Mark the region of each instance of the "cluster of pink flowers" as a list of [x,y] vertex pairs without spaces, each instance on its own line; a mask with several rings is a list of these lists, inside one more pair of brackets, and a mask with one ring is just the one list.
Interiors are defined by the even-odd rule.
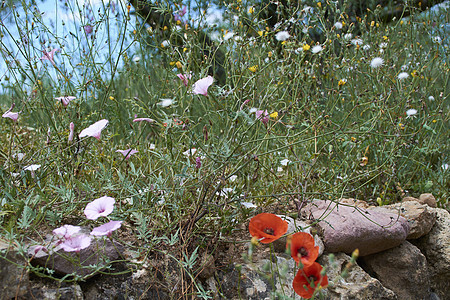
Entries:
[[[109,222],[94,228],[89,235],[82,232],[81,227],[70,225],[64,225],[52,231],[53,235],[56,239],[56,241],[52,242],[48,248],[41,245],[31,247],[29,251],[32,255],[37,255],[40,251],[47,253],[49,247],[54,251],[61,249],[67,252],[78,252],[90,246],[92,240],[92,236],[106,236],[110,237],[114,231],[120,228],[123,221],[109,221]],[[106,217],[113,211],[114,207],[115,199],[107,196],[103,196],[87,204],[84,211],[86,218],[92,220],[96,220],[101,217]]]

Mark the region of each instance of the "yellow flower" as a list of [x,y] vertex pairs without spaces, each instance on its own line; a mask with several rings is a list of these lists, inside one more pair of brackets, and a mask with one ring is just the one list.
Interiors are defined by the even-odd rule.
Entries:
[[398,126],[401,127],[399,128],[403,130],[404,128],[405,130],[405,125],[403,123],[399,123]]
[[412,77],[414,77],[414,78],[418,76],[419,76],[419,74],[417,70],[413,70],[411,73]]
[[389,38],[387,36],[383,36],[383,40],[387,41],[386,40]]
[[169,29],[167,28],[169,27],[165,26],[163,27],[163,31],[165,31]]
[[303,49],[304,51],[308,51],[310,48],[311,47],[307,44],[305,44],[304,46],[303,44]]
[[177,25],[181,25],[181,21],[179,20],[177,20],[176,23]]
[[400,25],[403,25],[404,21],[402,19],[400,22]]
[[177,61],[176,63],[176,67],[179,69],[183,68],[182,67],[182,65],[180,61]]
[[112,96],[109,97],[110,100],[114,100],[115,98]]
[[185,52],[189,49],[185,47],[184,49],[183,47],[183,52]]
[[372,28],[375,24],[375,22],[373,21],[371,21],[370,25]]
[[341,79],[340,81],[339,79],[338,86],[342,86],[346,84],[347,80],[345,79]]
[[174,66],[176,62],[172,61],[170,62],[169,63],[170,66]]
[[251,72],[256,72],[258,67],[258,65],[255,65],[248,68]]
[[269,115],[270,117],[275,119],[276,118],[278,117],[278,112],[274,111],[276,112],[274,112]]
[[249,15],[250,14],[253,14],[254,10],[253,6],[250,6],[248,10]]
[[354,142],[356,142],[356,138],[355,137],[351,137],[351,140]]
[[261,36],[262,36],[264,32],[262,31],[258,31],[258,35]]
[[268,57],[271,58],[272,56],[272,52],[270,50],[268,53]]
[[320,9],[322,6],[321,2],[318,2],[317,5]]
[[435,119],[433,119],[432,122],[435,123],[438,121]]

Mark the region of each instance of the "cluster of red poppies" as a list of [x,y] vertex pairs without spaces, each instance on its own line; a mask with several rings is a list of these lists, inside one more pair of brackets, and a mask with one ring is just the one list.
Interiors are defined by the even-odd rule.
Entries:
[[[288,236],[286,246],[287,250],[298,265],[299,269],[293,281],[293,289],[297,294],[306,299],[310,299],[318,288],[325,288],[328,284],[328,280],[327,276],[323,274],[321,265],[315,261],[319,253],[319,247],[315,245],[314,239],[311,234],[303,232],[298,232]],[[288,227],[288,223],[276,215],[268,213],[262,213],[257,215],[250,220],[249,227],[250,234],[260,242],[266,244],[273,242],[286,234]]]

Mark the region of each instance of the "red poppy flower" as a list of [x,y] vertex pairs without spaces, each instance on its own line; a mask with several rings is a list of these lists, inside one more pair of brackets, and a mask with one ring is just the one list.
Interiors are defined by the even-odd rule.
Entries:
[[257,215],[250,220],[249,227],[250,234],[255,237],[259,239],[263,238],[260,242],[265,244],[270,243],[278,239],[286,233],[288,228],[288,223],[277,216],[273,214],[267,213],[262,213]]
[[294,234],[290,240],[291,246],[291,255],[296,262],[299,263],[299,260],[305,266],[309,266],[313,264],[317,258],[319,254],[319,247],[315,246],[315,242],[313,237],[311,234],[303,232],[298,232]]
[[293,287],[295,292],[302,297],[306,299],[310,299],[313,295],[315,291],[318,288],[319,284],[321,288],[325,288],[328,284],[328,279],[326,275],[324,276],[321,275],[322,267],[319,263],[315,262],[311,266],[306,266],[302,269],[299,269],[293,281]]

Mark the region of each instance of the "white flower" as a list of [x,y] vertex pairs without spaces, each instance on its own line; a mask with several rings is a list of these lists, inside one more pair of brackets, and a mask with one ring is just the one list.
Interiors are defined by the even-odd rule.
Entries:
[[159,99],[162,101],[157,104],[161,106],[163,107],[167,107],[173,104],[174,103],[173,99],[167,98],[161,98],[163,99]]
[[388,44],[385,42],[381,42],[383,43],[380,43],[379,47],[383,49],[383,48],[387,48]]
[[281,167],[277,167],[277,172],[283,172],[283,168]]
[[405,79],[409,77],[409,74],[405,72],[400,72],[402,73],[399,73],[397,77],[398,77],[399,80],[401,80]]
[[280,164],[284,166],[287,166],[291,161],[288,159],[284,159],[280,161]]
[[316,53],[318,53],[322,51],[323,49],[321,45],[317,45],[313,47],[312,46],[311,52],[315,54]]
[[161,44],[162,47],[168,47],[170,44],[170,42],[166,40],[164,40]]
[[357,39],[353,39],[352,38],[351,43],[356,46],[358,45],[362,45],[363,44],[363,40],[358,38]]
[[402,65],[401,68],[402,71],[404,71],[408,69],[408,65]]
[[254,107],[253,107],[249,109],[249,113],[255,113],[258,109]]
[[193,156],[197,151],[197,149],[195,148],[191,148],[193,149],[189,149],[182,153],[184,155],[188,157]]
[[138,62],[142,59],[138,56],[135,56],[132,60],[134,61],[132,62],[138,63],[140,63]]
[[376,57],[370,62],[370,66],[373,68],[377,68],[381,67],[384,63],[384,59],[380,57]]
[[339,30],[343,28],[343,24],[340,22],[336,22],[334,25],[335,28]]
[[226,41],[234,36],[234,33],[233,32],[230,32],[226,33],[223,37],[224,41]]
[[343,36],[345,40],[349,40],[353,37],[352,33],[347,33]]
[[242,205],[247,208],[256,208],[258,207],[254,204],[250,202],[241,202]]
[[284,41],[290,38],[290,34],[286,31],[281,31],[276,34],[275,33],[275,38],[279,41]]
[[440,167],[444,170],[448,170],[449,166],[448,164],[444,164]]
[[440,44],[442,43],[442,41],[441,37],[437,36],[433,37],[433,42]]
[[150,144],[149,146],[149,150],[155,150],[156,146],[155,144]]
[[33,172],[40,168],[42,166],[38,164],[35,164],[28,166],[23,169],[25,170]]
[[368,50],[372,47],[371,46],[366,44],[366,45],[363,46],[363,50],[367,51]]
[[232,188],[224,188],[220,191],[216,192],[217,197],[218,196],[222,196],[226,198],[228,198],[228,195],[232,193],[233,191],[234,193],[234,189]]
[[436,99],[432,96],[429,96],[428,99],[429,101],[433,101]]
[[410,109],[406,111],[407,118],[410,117],[411,117],[417,114],[417,110],[415,109]]
[[233,182],[237,179],[237,175],[233,175],[229,177],[229,179],[232,183]]

